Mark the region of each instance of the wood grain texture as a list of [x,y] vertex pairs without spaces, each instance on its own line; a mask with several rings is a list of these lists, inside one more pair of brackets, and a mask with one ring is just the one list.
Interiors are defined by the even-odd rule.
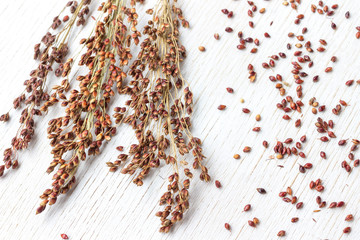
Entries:
[[[115,160],[117,153],[115,146],[129,144],[135,140],[132,132],[125,126],[119,127],[117,135],[103,150],[101,155],[89,159],[78,172],[79,184],[65,197],[60,197],[55,205],[36,217],[35,210],[39,202],[38,197],[51,182],[51,176],[44,173],[51,159],[45,126],[50,119],[63,113],[63,108],[53,108],[45,117],[38,119],[36,136],[29,149],[20,154],[20,168],[0,178],[0,239],[60,239],[60,233],[66,233],[73,239],[277,239],[276,234],[281,230],[287,230],[286,239],[360,239],[359,220],[360,216],[359,169],[355,168],[351,174],[347,174],[339,165],[346,159],[351,144],[339,148],[337,142],[341,139],[360,138],[360,86],[345,87],[345,82],[350,79],[358,80],[360,73],[360,41],[355,38],[356,28],[360,21],[360,4],[356,1],[344,0],[339,2],[339,8],[331,18],[311,13],[310,5],[318,1],[303,1],[297,12],[282,5],[280,1],[254,1],[259,8],[266,7],[266,13],[261,15],[257,12],[252,20],[256,24],[253,30],[248,25],[247,11],[249,7],[246,1],[216,0],[179,1],[190,23],[192,29],[183,31],[182,40],[188,51],[188,57],[183,66],[184,75],[191,84],[196,101],[193,128],[194,135],[203,138],[205,154],[212,178],[220,180],[224,187],[217,189],[213,183],[207,184],[199,181],[197,173],[191,186],[191,207],[180,224],[169,234],[159,234],[158,229],[160,224],[154,213],[160,210],[158,200],[166,187],[167,177],[171,170],[165,166],[151,174],[144,182],[144,187],[138,187],[131,183],[131,178],[119,173],[109,173],[105,162]],[[32,59],[33,47],[46,32],[54,16],[59,13],[66,1],[26,0],[2,1],[0,12],[0,70],[1,74],[0,101],[0,113],[6,112],[11,108],[12,100],[23,91],[23,82],[36,64]],[[291,113],[291,121],[282,120],[283,111],[276,109],[276,103],[282,100],[268,76],[280,73],[290,85],[288,92],[294,96],[296,87],[291,76],[291,60],[295,59],[287,49],[285,44],[297,42],[287,37],[289,31],[300,34],[303,27],[310,29],[304,38],[312,41],[314,49],[318,47],[320,38],[326,39],[328,43],[326,52],[310,55],[315,63],[314,67],[306,71],[309,75],[305,80],[303,101],[305,105],[302,113]],[[269,160],[275,141],[291,137],[297,140],[306,133],[308,139],[302,149],[308,158],[302,159],[294,156],[280,160]],[[11,122],[0,125],[0,151],[5,150],[18,127],[17,119],[19,112],[11,110]],[[337,138],[323,144],[314,124],[319,116],[325,120],[334,119]],[[259,38],[261,45],[257,54],[237,50],[238,39],[236,35],[241,29],[246,37]],[[295,194],[304,204],[304,208],[297,211],[293,205],[283,202],[277,195],[291,185]],[[344,200],[347,204],[341,209],[323,209],[317,213],[312,212],[318,208],[314,198],[318,195],[328,202]],[[287,59],[279,61],[275,69],[266,71],[260,66],[268,57],[282,51],[288,55]],[[316,115],[312,114],[307,102],[312,97],[316,97],[320,104],[327,106],[326,112]],[[320,194],[309,189],[309,182],[318,178],[324,179],[325,191]],[[347,101],[350,107],[345,107],[339,117],[330,112],[340,99]],[[88,35],[94,22],[89,18],[86,28],[80,32],[74,32],[74,42]],[[249,83],[247,68],[248,63],[253,64],[258,74],[256,83]],[[146,6],[139,7],[140,22],[146,22],[145,10],[156,1],[148,0]],[[298,166],[307,162],[313,163],[315,167],[304,174],[299,173]],[[246,222],[254,217],[260,218],[260,225],[255,229],[248,226]],[[229,19],[220,12],[224,7],[234,11],[234,17]],[[305,17],[299,26],[293,23],[298,13],[304,13]],[[355,215],[355,221],[348,223],[343,220],[348,213]],[[341,230],[347,226],[352,226],[352,233],[345,237]],[[261,195],[256,192],[257,186],[267,189],[267,194]],[[296,119],[302,119],[302,127],[298,129],[293,126]],[[328,160],[321,160],[319,151],[325,151],[328,156]],[[326,74],[323,70],[328,66],[334,66],[334,72]],[[243,212],[243,207],[250,202],[252,206],[252,211]],[[255,125],[262,128],[260,134],[250,131]],[[264,149],[261,142],[266,139],[270,144],[269,149]],[[242,153],[244,146],[252,146],[251,153]],[[315,75],[320,75],[320,81],[314,84],[311,78]],[[120,96],[112,105],[118,105],[126,99]],[[225,111],[216,110],[219,104],[228,105]],[[212,37],[216,31],[222,36],[218,42]],[[223,225],[228,221],[233,231],[226,231]],[[335,22],[339,28],[335,31],[330,28],[331,21]],[[338,57],[338,62],[332,64],[329,59],[334,55]],[[226,92],[226,87],[233,87],[235,91],[232,95]],[[224,33],[227,26],[234,28],[234,33]],[[205,46],[207,50],[203,53],[198,51],[199,44]],[[96,16],[95,7],[99,1],[93,1],[92,14]],[[299,223],[291,223],[291,217],[300,217]],[[261,114],[262,119],[259,123],[255,121],[256,114]],[[231,157],[238,152],[242,159],[236,160]],[[242,112],[244,107],[251,109],[250,115]],[[350,19],[345,19],[344,14],[349,10],[351,14]],[[265,39],[263,33],[268,32],[272,38]],[[51,77],[51,85],[60,80]],[[331,5],[337,1],[326,1]],[[74,52],[79,50],[75,45]],[[285,166],[279,169],[278,164]]]

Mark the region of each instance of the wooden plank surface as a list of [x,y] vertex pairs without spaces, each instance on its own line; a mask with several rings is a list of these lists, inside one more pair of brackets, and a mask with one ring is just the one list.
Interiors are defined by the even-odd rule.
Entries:
[[[19,154],[20,168],[0,178],[0,239],[60,239],[60,233],[67,233],[71,239],[277,239],[276,234],[281,230],[287,230],[286,239],[360,239],[360,231],[357,227],[360,216],[359,169],[355,167],[350,175],[339,166],[347,157],[351,144],[341,147],[337,144],[340,139],[351,139],[360,137],[360,123],[359,85],[345,86],[347,80],[360,78],[360,40],[355,39],[356,27],[360,22],[360,3],[348,0],[338,1],[339,7],[333,17],[311,13],[310,6],[318,1],[303,1],[297,12],[282,5],[280,1],[254,1],[259,8],[266,8],[264,15],[257,12],[252,20],[256,26],[252,30],[248,25],[247,11],[249,7],[246,1],[217,0],[179,1],[185,14],[190,22],[191,29],[183,31],[182,40],[188,51],[188,57],[183,66],[184,75],[191,84],[196,101],[193,128],[194,135],[203,139],[206,161],[213,179],[219,179],[224,187],[216,189],[213,182],[208,184],[200,182],[196,173],[191,186],[191,207],[180,224],[169,234],[161,234],[157,231],[160,225],[155,213],[161,209],[158,205],[158,200],[166,187],[167,177],[172,170],[164,166],[145,180],[141,188],[131,183],[131,178],[119,173],[109,173],[105,162],[115,160],[117,153],[115,146],[129,144],[135,140],[129,128],[121,126],[116,137],[104,148],[101,155],[89,159],[78,172],[79,184],[65,197],[60,197],[55,205],[39,215],[34,215],[39,202],[38,196],[51,184],[51,177],[44,172],[51,160],[49,143],[45,136],[47,122],[54,117],[62,115],[63,108],[54,108],[44,117],[38,120],[36,136],[29,149]],[[0,12],[0,70],[1,74],[0,101],[0,112],[4,113],[11,108],[12,100],[23,91],[23,82],[36,64],[32,59],[33,47],[46,32],[53,18],[63,7],[66,1],[24,0],[2,1]],[[295,44],[296,40],[287,38],[288,31],[300,35],[302,27],[307,27],[306,40],[311,40],[314,49],[320,46],[319,39],[325,39],[328,43],[326,52],[310,54],[315,63],[313,68],[304,70],[309,74],[303,85],[303,101],[305,105],[302,113],[290,113],[292,120],[286,121],[282,119],[283,112],[275,107],[282,99],[273,83],[269,81],[269,75],[282,74],[285,82],[289,83],[287,90],[292,96],[296,95],[296,87],[291,74],[291,61],[297,59],[286,48],[287,43]],[[301,150],[307,155],[306,160],[293,156],[280,160],[269,160],[277,140],[283,141],[290,136],[297,141],[305,133],[308,139]],[[11,111],[11,122],[0,125],[0,151],[8,146],[18,127],[17,118],[21,112]],[[337,138],[323,144],[314,125],[317,117],[334,121]],[[256,54],[249,53],[251,46],[243,51],[236,50],[238,31],[243,31],[245,37],[258,38],[261,43]],[[287,186],[291,186],[295,194],[304,204],[304,208],[300,210],[278,198],[278,193],[285,190]],[[270,56],[284,51],[289,57],[278,62],[275,70],[265,70],[260,66]],[[345,201],[346,205],[339,209],[322,208],[320,212],[313,213],[318,208],[314,198],[319,195],[329,203],[335,201]],[[307,101],[314,96],[321,105],[326,105],[326,112],[313,115]],[[310,180],[323,179],[325,190],[321,194],[308,188]],[[343,109],[339,117],[330,113],[342,98],[350,105]],[[247,67],[249,63],[253,64],[258,75],[256,83],[249,83]],[[147,21],[146,11],[156,0],[148,0],[146,6],[139,7],[140,22]],[[84,31],[75,33],[77,43],[80,38],[88,36],[94,21],[90,18]],[[315,166],[304,174],[299,173],[298,166],[307,162]],[[247,221],[254,217],[260,218],[260,223],[256,229],[248,226]],[[234,17],[229,19],[220,12],[224,8],[234,11]],[[293,23],[299,13],[306,14],[300,25]],[[347,226],[352,226],[352,232],[346,237],[341,231]],[[356,220],[348,223],[344,221],[346,215],[352,213]],[[267,189],[267,194],[261,196],[256,190],[259,186]],[[295,119],[302,119],[302,128],[294,128]],[[243,207],[250,202],[252,206],[252,211],[243,212]],[[327,160],[321,160],[319,151],[325,151],[328,156]],[[324,68],[333,65],[333,72],[324,74]],[[95,9],[98,1],[93,1],[91,14],[97,15]],[[232,232],[225,231],[224,222],[231,224]],[[114,107],[124,101],[124,97],[120,97],[113,103]],[[216,110],[219,104],[228,105],[225,111]],[[250,131],[255,126],[261,126],[261,132],[257,133]],[[245,146],[253,147],[250,153],[241,152]],[[320,74],[320,81],[314,84],[311,78]],[[212,35],[217,32],[221,35],[220,41],[216,41]],[[199,44],[205,46],[207,50],[203,53],[198,51]],[[227,33],[223,30],[229,26],[234,29],[234,33]],[[267,150],[262,145],[264,139],[271,144]],[[335,31],[330,28],[332,20],[339,28]],[[338,57],[337,63],[331,63],[330,58],[334,55]],[[299,217],[299,223],[291,223],[291,217]],[[261,114],[262,119],[259,123],[255,121],[256,114]],[[350,20],[344,17],[345,11],[351,11]],[[242,157],[236,161],[232,156],[238,152]],[[234,88],[233,94],[226,93],[226,87]],[[242,112],[244,107],[251,109],[250,115]],[[265,40],[263,32],[268,32],[272,37]],[[330,6],[337,1],[326,1]],[[75,43],[73,51],[79,50]],[[355,153],[355,159],[359,158],[359,153]],[[51,83],[60,80],[52,78]]]

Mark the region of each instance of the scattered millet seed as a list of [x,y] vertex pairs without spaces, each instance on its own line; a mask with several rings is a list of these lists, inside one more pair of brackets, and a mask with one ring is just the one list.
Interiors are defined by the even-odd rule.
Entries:
[[228,229],[226,230],[231,231],[231,228],[229,224],[227,223],[225,223],[225,229]]
[[60,235],[62,239],[69,239],[67,235],[66,234],[62,234]]
[[227,92],[229,93],[233,93],[234,92],[233,88],[228,87],[227,89],[226,87]]
[[226,105],[219,105],[218,108],[218,110],[224,110],[226,107]]
[[251,147],[247,146],[245,146],[243,150],[243,152],[245,152],[246,153],[251,151]]
[[257,188],[256,190],[261,194],[266,194],[266,190],[263,188]]
[[346,216],[345,221],[352,221],[354,218],[352,214],[350,214]]
[[250,210],[251,209],[251,205],[250,204],[246,204],[248,205],[245,205],[244,210],[246,212]]
[[278,237],[282,237],[285,236],[286,232],[284,230],[280,230],[282,231],[279,231],[277,235]]
[[221,188],[222,185],[221,185],[220,181],[216,180],[215,182],[215,186],[218,188]]
[[199,51],[204,52],[206,50],[204,46],[200,46],[198,47]]
[[343,229],[343,233],[347,234],[351,232],[351,227],[347,227]]

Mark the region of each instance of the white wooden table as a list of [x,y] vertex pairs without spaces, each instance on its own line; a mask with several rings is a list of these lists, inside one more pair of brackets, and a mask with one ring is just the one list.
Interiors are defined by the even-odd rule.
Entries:
[[[360,230],[358,226],[360,215],[359,168],[355,168],[351,174],[347,174],[339,165],[347,157],[351,144],[339,148],[337,142],[341,139],[360,138],[360,106],[359,102],[360,86],[345,87],[346,80],[360,79],[360,41],[355,38],[355,26],[360,25],[360,4],[356,1],[338,1],[339,7],[332,18],[310,13],[310,5],[318,1],[304,1],[297,12],[275,0],[270,1],[256,0],[258,8],[266,7],[266,14],[256,13],[254,19],[255,29],[249,29],[247,11],[249,7],[246,1],[217,0],[197,1],[179,1],[192,29],[183,31],[183,44],[188,48],[188,57],[183,67],[184,74],[192,86],[196,101],[193,128],[194,135],[202,138],[208,166],[213,180],[219,179],[224,187],[216,189],[213,182],[208,184],[199,182],[197,174],[192,184],[190,209],[186,214],[183,221],[169,234],[158,233],[160,223],[155,213],[161,209],[158,205],[158,200],[165,189],[169,168],[163,167],[144,182],[144,187],[138,187],[131,183],[132,179],[119,173],[109,173],[105,162],[115,160],[117,153],[115,146],[128,144],[134,140],[132,133],[126,126],[120,127],[117,135],[105,148],[102,154],[86,162],[78,173],[78,185],[65,197],[60,197],[55,205],[39,215],[34,214],[40,201],[38,197],[51,183],[51,177],[45,173],[51,158],[45,127],[50,118],[62,115],[63,108],[53,108],[48,115],[38,120],[36,136],[29,149],[20,154],[20,168],[0,179],[0,239],[61,239],[60,234],[65,233],[72,239],[277,239],[276,234],[281,230],[286,230],[286,239],[360,239]],[[23,89],[23,82],[36,64],[32,59],[33,47],[45,33],[53,18],[62,8],[66,1],[26,0],[1,1],[0,18],[0,71],[1,75],[0,100],[0,112],[5,113],[12,105],[12,101]],[[276,103],[283,99],[268,78],[270,74],[280,73],[291,86],[289,92],[294,96],[296,87],[290,74],[292,54],[285,48],[288,42],[294,44],[296,40],[287,38],[288,32],[300,33],[303,26],[310,30],[304,36],[313,43],[314,50],[319,46],[318,40],[323,37],[328,43],[326,52],[311,55],[315,63],[314,67],[306,71],[309,75],[303,85],[303,114],[291,113],[292,121],[282,120],[283,112],[276,109]],[[274,154],[272,148],[277,141],[292,137],[297,141],[306,133],[308,141],[302,147],[307,156],[306,160],[293,156],[280,160],[269,160],[269,156]],[[328,143],[322,143],[314,125],[317,117],[334,120],[337,137]],[[8,146],[18,127],[17,118],[20,112],[12,111],[10,123],[0,124],[0,151]],[[258,37],[261,43],[257,54],[237,50],[238,39],[236,35],[241,29],[246,36]],[[286,186],[291,186],[295,194],[304,204],[304,208],[300,210],[278,198],[278,192],[286,190]],[[268,60],[268,56],[284,51],[288,57],[280,62],[273,72],[262,68],[261,63]],[[318,208],[315,199],[318,194],[328,203],[342,200],[346,202],[345,208],[337,209],[322,208],[320,212],[312,212]],[[307,101],[314,96],[321,105],[326,104],[326,112],[313,115]],[[318,178],[324,181],[325,191],[320,194],[308,187],[310,181]],[[340,99],[347,101],[350,106],[344,109],[338,117],[330,112]],[[249,83],[247,67],[249,63],[253,64],[258,75],[255,83]],[[298,164],[313,163],[314,167],[305,174],[299,173]],[[141,22],[149,18],[143,12],[156,1],[148,0],[147,5],[139,8]],[[77,39],[87,36],[94,22],[89,18],[86,28],[78,35]],[[257,228],[251,228],[246,222],[255,216],[261,221]],[[220,12],[224,7],[235,12],[231,20]],[[304,13],[305,17],[299,26],[293,23],[298,13]],[[356,219],[352,222],[344,222],[345,215],[352,213]],[[267,194],[261,196],[256,190],[259,186],[267,189]],[[352,226],[352,232],[345,236],[341,231],[348,226]],[[294,127],[295,119],[302,119],[302,125],[300,129]],[[323,73],[326,66],[334,66],[333,73]],[[243,212],[243,207],[249,203],[253,206],[250,212]],[[329,158],[323,161],[318,154],[324,150]],[[251,153],[242,153],[244,146],[252,146]],[[332,20],[339,26],[336,31],[329,28]],[[261,132],[257,133],[250,131],[254,126],[261,126]],[[225,111],[216,110],[219,104],[228,105]],[[261,146],[265,139],[271,144],[267,150]],[[314,84],[311,79],[315,75],[320,75],[320,81]],[[232,227],[231,233],[223,227],[227,221]],[[338,62],[332,64],[329,59],[334,55],[338,57]],[[234,33],[224,33],[227,26],[234,28]],[[216,41],[212,35],[217,32],[221,35],[220,41]],[[197,51],[200,44],[208,49],[204,52]],[[234,94],[226,93],[226,87],[234,88]],[[299,217],[299,222],[291,224],[291,217]],[[255,121],[256,114],[261,114],[262,119],[259,123]],[[244,107],[251,109],[250,115],[242,112]],[[350,19],[345,19],[344,14],[349,10],[351,14]],[[235,153],[242,155],[239,160],[232,159]],[[266,40],[263,35],[265,31],[272,36]],[[124,101],[120,96],[112,106]],[[92,11],[96,8],[97,3],[92,3]],[[326,1],[330,6],[336,1]]]

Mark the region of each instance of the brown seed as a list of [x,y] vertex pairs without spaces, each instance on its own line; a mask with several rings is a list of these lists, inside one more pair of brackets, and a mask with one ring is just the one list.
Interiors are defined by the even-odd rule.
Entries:
[[338,207],[342,207],[346,204],[342,201],[341,201],[337,203],[337,207],[340,208]]
[[60,235],[62,239],[68,239],[70,238],[66,235],[68,234],[62,234]]
[[330,140],[325,136],[324,136],[319,139],[323,142],[327,142]]
[[291,187],[287,187],[286,193],[290,195],[292,195],[292,191]]
[[345,140],[340,140],[338,143],[339,146],[341,146],[345,145],[347,141]]
[[301,209],[303,206],[303,202],[300,202],[296,204],[296,208],[299,209]]
[[254,224],[257,225],[258,225],[260,221],[259,220],[258,218],[254,217],[253,220]]
[[335,23],[331,23],[331,28],[335,30],[336,30],[337,27]]
[[332,202],[329,206],[329,208],[334,208],[338,205],[337,204],[336,202]]
[[346,216],[345,221],[352,221],[354,219],[352,214],[350,214]]
[[225,228],[229,231],[231,231],[231,228],[229,224],[227,223],[225,223]]
[[243,150],[243,152],[245,152],[246,153],[251,151],[251,147],[247,146],[245,146]]
[[317,196],[316,199],[316,203],[320,205],[322,201],[322,200],[320,196]]
[[345,229],[344,227],[343,233],[345,233],[346,234],[351,232],[351,227],[346,227]]
[[233,88],[228,87],[227,89],[226,87],[227,92],[229,93],[233,93],[234,92]]
[[346,86],[350,86],[353,85],[354,81],[355,80],[350,80],[345,83]]
[[206,50],[204,46],[200,46],[198,47],[199,51],[204,52]]
[[326,153],[322,151],[320,153],[321,158],[326,159]]
[[347,19],[350,18],[350,12],[348,10],[345,14],[345,16]]
[[252,129],[254,132],[260,132],[261,128],[262,127],[256,127]]
[[240,159],[240,155],[238,154],[236,154],[232,157],[235,159]]
[[227,15],[229,12],[229,10],[227,9],[222,9],[221,11],[222,13]]
[[278,237],[282,237],[285,236],[286,232],[284,230],[280,230],[282,231],[279,231],[277,235]]
[[315,190],[319,191],[317,192],[322,192],[324,189],[325,188],[321,185],[319,185],[315,187]]
[[234,31],[233,30],[231,27],[226,27],[225,30],[227,32],[229,33]]
[[256,227],[255,223],[253,221],[249,220],[248,222],[249,226],[254,227]]
[[289,115],[283,115],[283,119],[286,120],[290,120],[291,119]]
[[297,217],[295,217],[291,219],[291,222],[294,223],[298,222],[299,218]]
[[326,201],[324,201],[319,204],[319,208],[322,208],[326,206]]
[[257,120],[255,121],[260,121],[261,119],[261,117],[258,113],[255,118]]
[[216,180],[215,182],[215,186],[218,188],[221,188],[222,186],[220,182],[221,181]]
[[325,70],[326,73],[330,72],[334,69],[331,67],[327,67]]
[[69,16],[67,15],[63,17],[63,22],[67,22],[69,20]]
[[263,188],[257,188],[256,190],[261,194],[266,194],[266,190]]
[[251,209],[251,205],[250,204],[246,204],[248,205],[245,205],[244,210],[246,212],[250,210]]
[[305,169],[311,169],[313,165],[310,163],[306,163],[304,166]]
[[224,110],[226,107],[226,105],[219,105],[218,108],[218,110]]
[[220,39],[220,37],[218,33],[215,33],[214,36],[215,39],[218,40]]
[[250,110],[246,108],[244,108],[241,110],[245,113],[250,113]]
[[266,148],[268,148],[268,142],[267,141],[263,141],[263,146]]
[[339,100],[340,104],[343,106],[348,106],[348,104],[343,100]]
[[287,194],[287,192],[280,192],[279,195],[279,197],[285,197]]

